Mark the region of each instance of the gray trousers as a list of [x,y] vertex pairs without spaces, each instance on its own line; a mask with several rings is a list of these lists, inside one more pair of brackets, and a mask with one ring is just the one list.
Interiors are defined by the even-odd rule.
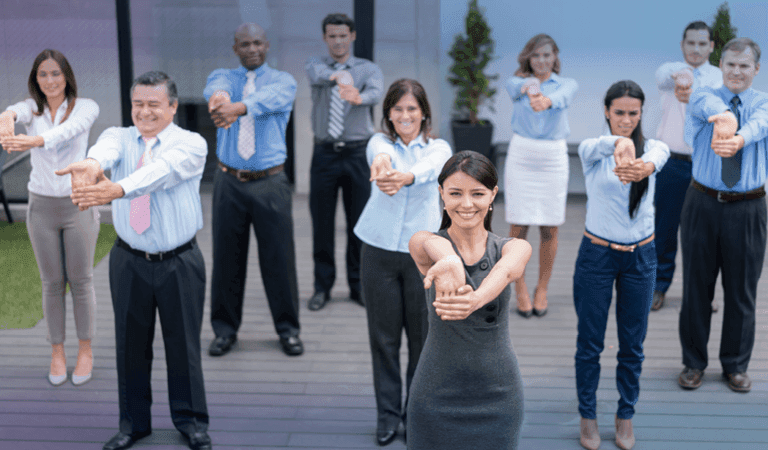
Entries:
[[99,229],[99,212],[94,208],[81,212],[69,197],[51,197],[38,195],[30,192],[27,216],[27,228],[41,277],[43,310],[48,328],[48,341],[52,344],[62,344],[65,339],[65,288],[68,282],[72,293],[74,315],[78,339],[89,340],[94,336],[96,303],[92,277],[95,247]]

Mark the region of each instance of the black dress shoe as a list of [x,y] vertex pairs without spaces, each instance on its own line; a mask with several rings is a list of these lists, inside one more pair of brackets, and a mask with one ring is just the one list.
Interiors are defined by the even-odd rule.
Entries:
[[304,351],[303,344],[299,336],[291,336],[286,338],[281,337],[280,342],[282,349],[286,355],[291,356],[296,356],[301,355]]
[[397,434],[397,428],[393,429],[387,429],[377,430],[376,436],[377,444],[380,446],[384,446],[389,444],[393,442]]
[[211,343],[208,350],[210,356],[222,356],[229,352],[234,344],[237,340],[237,336],[225,337],[217,336]]
[[321,292],[319,291],[314,293],[312,297],[308,301],[308,309],[312,311],[317,311],[321,309],[329,302],[330,298],[329,294],[326,292]]
[[188,445],[190,449],[195,450],[212,450],[212,445],[211,440],[209,436],[206,432],[196,432],[188,436]]
[[108,442],[103,445],[103,450],[118,450],[130,448],[135,442],[144,437],[148,436],[152,432],[137,433],[130,435],[120,432],[111,438]]

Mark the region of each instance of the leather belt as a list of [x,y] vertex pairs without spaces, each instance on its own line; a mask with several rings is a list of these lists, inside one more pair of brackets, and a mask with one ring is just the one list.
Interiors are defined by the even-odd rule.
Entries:
[[252,171],[235,169],[228,166],[219,161],[219,166],[223,172],[227,173],[235,177],[238,181],[242,182],[253,181],[282,172],[284,169],[284,163],[261,171]]
[[762,186],[753,190],[745,192],[734,192],[718,191],[707,187],[693,179],[690,185],[697,190],[711,197],[715,198],[718,202],[725,203],[730,203],[745,200],[750,200],[762,198],[766,196],[765,188]]
[[691,155],[673,152],[670,151],[670,158],[690,162],[692,162],[692,158]]
[[116,239],[116,245],[139,257],[145,258],[147,261],[154,262],[158,262],[172,258],[184,252],[193,248],[193,246],[196,242],[196,236],[186,243],[172,250],[166,252],[152,253],[141,251],[133,248],[119,237]]
[[316,144],[321,145],[332,147],[334,151],[339,152],[343,151],[344,149],[361,147],[367,145],[368,139],[363,140],[348,141],[316,142]]
[[599,245],[604,247],[608,247],[614,250],[625,252],[633,252],[635,248],[643,246],[653,241],[655,236],[654,234],[647,238],[635,244],[627,245],[619,244],[610,242],[598,237],[593,235],[585,230],[584,235],[590,239],[593,244]]

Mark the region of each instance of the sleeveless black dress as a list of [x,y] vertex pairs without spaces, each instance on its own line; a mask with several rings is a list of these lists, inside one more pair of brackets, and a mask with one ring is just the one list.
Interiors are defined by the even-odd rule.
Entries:
[[[429,331],[412,382],[407,412],[407,448],[411,450],[460,450],[473,449],[504,450],[517,448],[523,416],[523,387],[516,357],[514,353],[509,332],[509,306],[512,288],[508,285],[497,298],[461,321],[443,321],[436,315],[434,305],[435,294],[434,286],[427,293]],[[468,283],[476,290],[501,256],[502,246],[510,240],[489,232],[485,254],[475,265],[465,267]],[[450,240],[446,231],[441,229],[437,234]]]

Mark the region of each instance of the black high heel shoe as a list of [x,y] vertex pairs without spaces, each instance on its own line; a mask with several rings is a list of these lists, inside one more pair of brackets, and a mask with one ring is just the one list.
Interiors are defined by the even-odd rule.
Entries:
[[[531,313],[532,311],[532,314],[538,317],[542,317],[546,315],[548,311],[548,309],[546,306],[545,308],[540,310],[534,307],[533,307]],[[535,303],[536,292],[537,294],[537,289],[535,289],[534,292],[534,301]]]

